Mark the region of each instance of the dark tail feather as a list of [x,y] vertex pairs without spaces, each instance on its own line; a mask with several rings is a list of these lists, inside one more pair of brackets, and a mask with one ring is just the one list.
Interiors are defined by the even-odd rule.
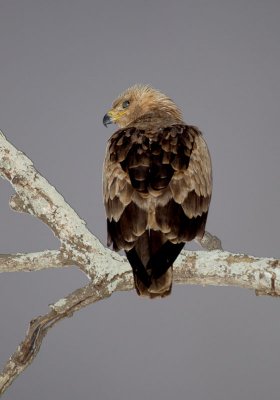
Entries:
[[135,284],[138,294],[140,294],[137,287],[136,282],[136,278],[142,282],[145,287],[148,288],[151,284],[151,278],[148,274],[146,269],[143,264],[136,251],[134,247],[132,250],[126,251],[126,255],[129,262],[132,267],[133,272],[134,276]]
[[136,291],[139,295],[152,298],[159,297],[165,297],[171,293],[172,283],[172,265],[182,249],[185,243],[174,244],[164,238],[163,234],[157,231],[146,231],[137,241],[134,248],[126,252],[128,260],[132,267],[133,271]]

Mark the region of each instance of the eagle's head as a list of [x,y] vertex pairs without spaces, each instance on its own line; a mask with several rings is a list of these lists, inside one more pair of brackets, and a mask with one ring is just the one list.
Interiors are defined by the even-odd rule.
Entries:
[[137,119],[145,114],[155,111],[159,111],[165,112],[176,119],[181,119],[182,117],[181,112],[177,105],[167,96],[159,91],[148,85],[143,85],[137,84],[125,90],[113,103],[111,110],[106,113],[103,119],[103,123],[106,127],[109,124],[113,123],[117,124],[121,128],[123,128],[130,124]]

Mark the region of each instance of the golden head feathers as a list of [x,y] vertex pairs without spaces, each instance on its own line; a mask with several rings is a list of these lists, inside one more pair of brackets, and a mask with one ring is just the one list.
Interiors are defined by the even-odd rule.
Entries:
[[178,120],[182,120],[182,115],[178,106],[166,95],[149,85],[135,84],[120,94],[114,101],[111,109],[104,117],[103,121],[106,126],[110,123],[115,123],[122,128],[130,124],[145,114],[155,111],[160,111]]

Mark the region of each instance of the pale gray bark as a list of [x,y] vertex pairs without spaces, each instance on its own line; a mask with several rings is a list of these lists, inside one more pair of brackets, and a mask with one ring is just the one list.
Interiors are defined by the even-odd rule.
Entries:
[[64,267],[68,265],[65,259],[62,258],[60,251],[56,250],[45,250],[45,251],[33,253],[23,254],[25,253],[7,254],[0,254],[0,272],[7,272],[30,271],[35,271],[48,268],[53,268]]

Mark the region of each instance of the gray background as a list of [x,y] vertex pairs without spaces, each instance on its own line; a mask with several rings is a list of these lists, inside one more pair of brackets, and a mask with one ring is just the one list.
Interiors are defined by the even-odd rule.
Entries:
[[[133,83],[149,83],[171,96],[182,107],[186,122],[198,125],[204,132],[212,155],[214,174],[214,192],[207,229],[221,237],[225,249],[261,256],[279,257],[279,216],[280,194],[279,187],[280,23],[280,4],[278,0],[258,1],[203,1],[199,0],[109,1],[0,0],[0,127],[11,141],[34,161],[35,165],[87,222],[89,228],[105,243],[105,221],[101,192],[101,169],[106,142],[114,128],[105,129],[102,125],[102,117],[116,96]],[[232,288],[175,286],[171,298],[157,302],[139,299],[134,292],[114,294],[111,298],[81,311],[72,318],[61,323],[49,333],[35,362],[14,384],[3,398],[17,400],[33,399],[166,400],[171,398],[196,400],[279,399],[280,387],[280,301],[269,298],[256,298],[253,292]],[[47,311],[47,305],[85,283],[86,279],[77,269],[28,273],[2,274],[0,278],[0,359],[3,364],[23,337],[30,319]],[[1,181],[1,252],[35,251],[57,247],[58,243],[48,228],[30,216],[10,212],[7,202],[13,191],[7,182]]]

